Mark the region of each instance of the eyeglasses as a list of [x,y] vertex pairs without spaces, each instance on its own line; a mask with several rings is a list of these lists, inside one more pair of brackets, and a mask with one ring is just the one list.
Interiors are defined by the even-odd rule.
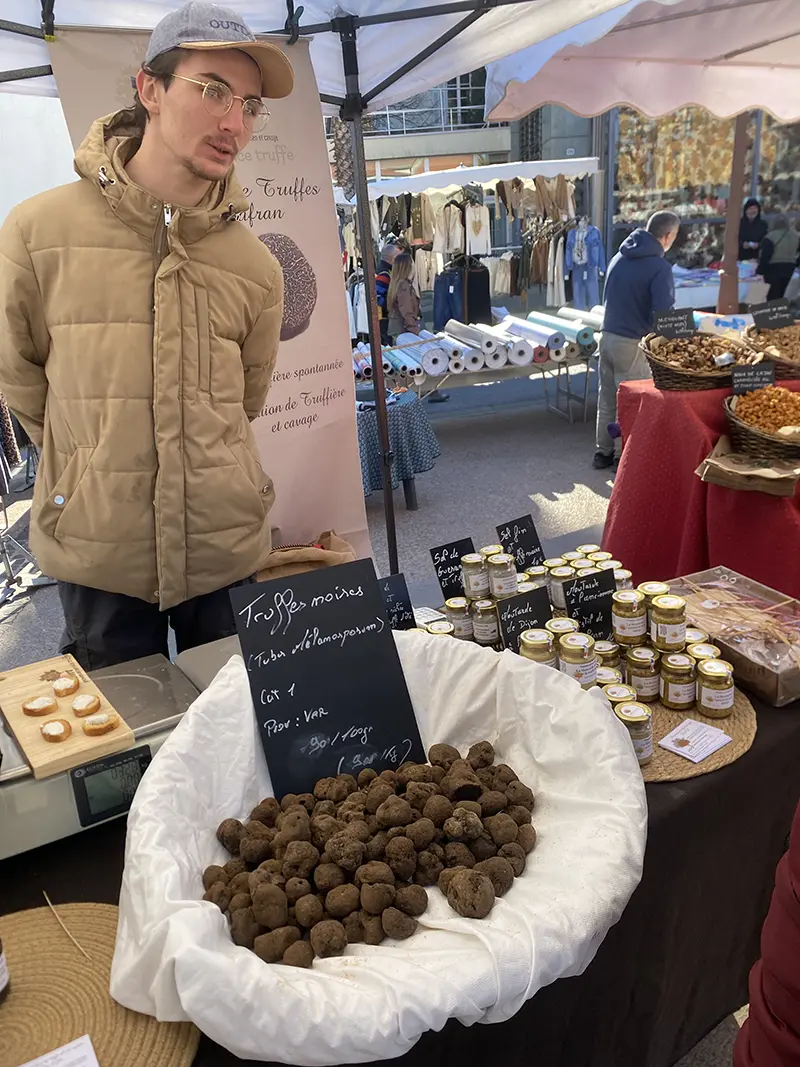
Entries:
[[243,123],[246,129],[255,134],[264,129],[270,117],[270,113],[261,99],[251,97],[245,98],[235,95],[227,85],[218,81],[202,81],[172,73],[171,77],[203,87],[202,99],[206,111],[214,117],[220,118],[226,115],[231,109],[235,100],[240,102],[242,106]]

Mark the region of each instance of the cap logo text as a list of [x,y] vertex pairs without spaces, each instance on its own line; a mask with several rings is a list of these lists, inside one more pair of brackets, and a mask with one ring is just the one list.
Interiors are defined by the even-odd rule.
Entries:
[[232,20],[228,20],[210,19],[210,28],[226,30],[233,30],[244,36],[250,37],[247,27]]

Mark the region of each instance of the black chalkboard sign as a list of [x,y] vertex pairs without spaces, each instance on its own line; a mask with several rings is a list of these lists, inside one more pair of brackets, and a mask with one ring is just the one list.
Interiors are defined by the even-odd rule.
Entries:
[[230,595],[261,738],[276,797],[311,790],[318,779],[343,773],[358,774],[364,767],[395,768],[406,760],[426,760],[407,687],[371,559],[232,589]]
[[391,629],[396,630],[410,629],[416,626],[412,605],[404,574],[398,573],[379,580],[379,586],[383,597],[387,615]]
[[750,304],[749,309],[753,317],[755,326],[760,330],[778,328],[792,325],[797,321],[786,300],[780,299],[758,304]]
[[543,627],[545,622],[549,620],[552,614],[548,590],[543,587],[497,601],[500,625],[504,646],[515,652],[519,652],[519,637],[525,630]]
[[592,574],[574,579],[565,583],[564,587],[567,615],[579,624],[580,631],[600,640],[609,640],[612,634],[612,595],[616,590],[616,582],[613,570],[609,569],[596,574]]
[[445,600],[452,597],[463,595],[463,585],[461,571],[460,557],[475,552],[473,538],[464,538],[432,549],[430,552],[438,580]]
[[694,311],[690,308],[676,308],[654,313],[654,332],[660,336],[673,339],[691,336],[696,332],[694,322]]
[[769,360],[763,360],[757,364],[736,366],[732,367],[733,394],[738,395],[750,392],[776,383],[775,364]]
[[529,514],[496,527],[498,539],[507,553],[515,557],[517,571],[524,571],[529,567],[541,565],[546,558],[533,519]]

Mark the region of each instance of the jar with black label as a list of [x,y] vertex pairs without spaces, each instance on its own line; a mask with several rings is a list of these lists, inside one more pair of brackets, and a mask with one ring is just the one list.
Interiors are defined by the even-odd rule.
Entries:
[[472,601],[488,596],[490,590],[488,569],[485,559],[478,553],[469,553],[461,558],[462,582],[465,596]]
[[624,568],[619,569],[615,569],[614,572],[615,581],[617,590],[624,589],[629,589],[633,588],[632,579],[632,572]]
[[446,619],[444,620],[436,620],[427,625],[426,629],[428,634],[439,636],[454,636],[454,625]]
[[504,549],[502,545],[496,544],[484,546],[479,550],[479,554],[487,561],[491,556],[504,553]]
[[463,640],[473,640],[473,624],[469,601],[463,597],[449,598],[445,603],[445,612],[447,619],[454,627],[454,637]]
[[697,700],[698,710],[705,716],[713,718],[724,718],[730,715],[733,710],[735,695],[733,668],[729,662],[719,659],[708,659],[700,662],[697,667]]
[[497,646],[500,637],[498,612],[496,603],[490,599],[476,600],[472,605],[473,621],[473,632],[475,643],[484,646]]
[[632,741],[639,765],[644,766],[652,760],[654,753],[654,743],[651,710],[639,702],[621,703],[614,708],[616,716],[627,728]]
[[489,575],[490,595],[497,599],[502,599],[514,595],[517,590],[516,567],[512,556],[505,553],[499,553],[488,558],[487,563]]
[[663,655],[661,663],[660,694],[661,701],[666,707],[676,711],[688,711],[696,705],[696,663],[690,656],[679,653]]
[[685,645],[686,623],[686,603],[684,599],[674,595],[669,594],[654,597],[650,610],[650,635],[652,645],[662,653],[681,652]]
[[619,668],[621,662],[619,645],[616,642],[604,640],[595,640],[595,653],[598,659],[600,665],[613,668]]
[[550,600],[553,607],[561,612],[566,612],[566,602],[564,588],[566,583],[573,580],[576,576],[575,571],[570,567],[566,566],[552,569],[549,573],[549,590]]
[[553,636],[545,629],[532,629],[523,632],[520,636],[520,655],[529,660],[541,663],[552,668],[558,669],[558,663]]
[[647,644],[647,626],[645,602],[644,595],[636,590],[618,590],[612,594],[612,628],[614,641],[621,646],[632,647]]
[[2,940],[0,938],[0,1004],[2,1004],[10,992],[10,976],[6,957],[3,946]]
[[590,635],[579,633],[567,633],[559,639],[559,669],[564,673],[577,680],[583,689],[588,689],[596,684],[597,660],[594,651],[594,640]]
[[636,647],[628,650],[626,656],[626,681],[636,692],[636,700],[646,703],[650,703],[658,700],[660,691],[660,653],[654,649],[647,647]]

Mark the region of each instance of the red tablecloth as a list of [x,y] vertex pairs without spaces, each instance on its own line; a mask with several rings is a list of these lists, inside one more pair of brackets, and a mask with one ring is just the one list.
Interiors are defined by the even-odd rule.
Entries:
[[[760,493],[734,490],[704,483],[693,473],[728,428],[722,404],[730,389],[693,392],[662,392],[649,381],[633,381],[620,385],[618,401],[619,419],[625,444],[609,506],[602,545],[633,572],[634,582],[669,579],[722,564],[792,596],[800,598],[800,492],[792,498],[779,498]],[[790,382],[787,387],[800,391],[800,382]]]

